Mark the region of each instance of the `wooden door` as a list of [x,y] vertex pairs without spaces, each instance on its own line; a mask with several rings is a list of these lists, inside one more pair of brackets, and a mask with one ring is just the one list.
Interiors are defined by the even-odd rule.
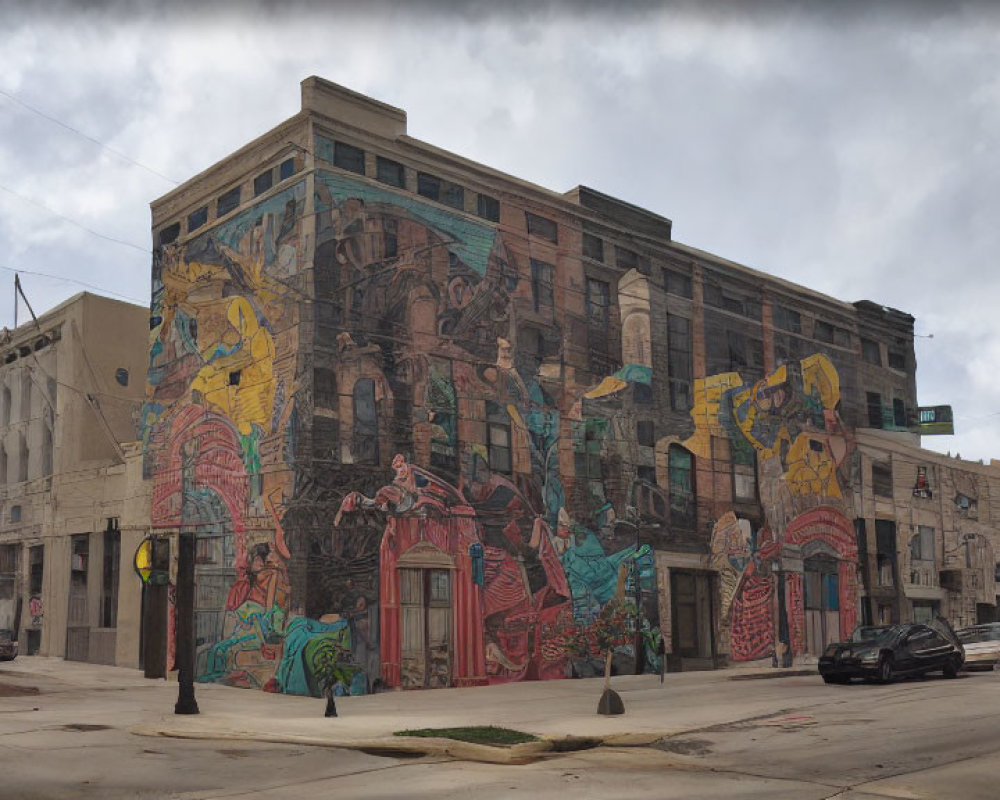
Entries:
[[447,569],[400,568],[401,630],[401,684],[403,688],[434,688],[450,686],[451,681],[452,641],[451,574]]

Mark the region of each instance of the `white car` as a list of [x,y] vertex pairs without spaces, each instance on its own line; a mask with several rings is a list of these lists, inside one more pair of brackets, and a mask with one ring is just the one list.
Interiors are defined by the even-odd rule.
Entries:
[[957,631],[957,636],[962,643],[966,654],[965,663],[965,669],[993,669],[995,664],[1000,660],[1000,622],[976,625],[961,629]]

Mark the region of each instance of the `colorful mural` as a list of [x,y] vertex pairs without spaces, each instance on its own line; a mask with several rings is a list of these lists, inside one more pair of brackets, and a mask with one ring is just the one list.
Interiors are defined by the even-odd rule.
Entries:
[[757,487],[764,519],[754,523],[728,510],[715,523],[711,538],[711,564],[719,577],[721,636],[733,661],[769,658],[777,665],[788,665],[794,655],[821,652],[827,643],[850,633],[856,625],[858,602],[856,537],[844,503],[847,459],[855,443],[836,412],[840,399],[838,372],[827,357],[818,353],[795,364],[783,365],[755,384],[744,384],[735,372],[696,381],[693,415],[697,430],[685,444],[698,456],[709,460],[712,436],[726,437],[732,454],[747,450],[755,456]]
[[[300,182],[179,246],[162,247],[155,262],[148,400],[143,416],[147,468],[154,484],[153,523],[160,532],[191,531],[197,538],[196,597],[197,679],[316,696],[328,685],[342,693],[557,678],[587,670],[586,659],[567,650],[567,632],[598,625],[622,578],[638,602],[631,622],[638,644],[620,647],[621,668],[658,668],[656,577],[651,550],[639,547],[639,515],[627,509],[627,492],[606,492],[596,464],[606,460],[610,478],[617,448],[628,445],[612,423],[630,386],[651,381],[651,370],[638,364],[576,383],[546,378],[541,362],[519,356],[516,310],[531,288],[519,278],[522,265],[496,228],[407,195],[318,170],[310,204]],[[586,481],[576,476],[565,459],[582,448],[591,454]],[[303,234],[309,214],[313,240]]]

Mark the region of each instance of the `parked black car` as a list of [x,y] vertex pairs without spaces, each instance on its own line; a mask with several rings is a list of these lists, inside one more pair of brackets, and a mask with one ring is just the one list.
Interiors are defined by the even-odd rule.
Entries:
[[819,672],[826,683],[846,683],[856,677],[872,679],[887,683],[898,677],[917,675],[940,670],[945,677],[954,677],[964,664],[964,650],[948,623],[942,619],[936,619],[927,624],[902,624],[883,626],[859,626],[848,641],[829,645],[819,660]]

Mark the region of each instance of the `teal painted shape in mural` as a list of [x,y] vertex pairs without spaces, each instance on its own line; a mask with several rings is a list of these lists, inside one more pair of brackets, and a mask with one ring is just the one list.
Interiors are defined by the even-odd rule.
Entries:
[[[367,204],[381,204],[392,207],[394,213],[404,213],[451,239],[448,244],[449,250],[457,256],[471,269],[481,276],[485,276],[497,231],[490,226],[475,222],[458,213],[446,211],[414,196],[382,189],[349,177],[317,170],[316,179],[329,189],[334,199],[339,202],[354,198],[362,200]],[[329,209],[317,201],[316,213]],[[317,137],[317,148],[319,152],[319,140],[323,137]]]
[[[282,660],[275,676],[282,692],[310,696],[319,696],[318,678],[311,671],[307,663],[306,650],[313,656],[318,645],[310,645],[314,640],[326,638],[331,640],[330,644],[339,651],[346,652],[348,659],[351,651],[351,639],[348,624],[345,620],[329,623],[323,623],[303,617],[296,617],[290,620],[285,631],[285,642]],[[348,679],[345,683],[349,684],[356,668],[347,673]]]
[[[283,216],[289,201],[296,201],[296,219],[301,215],[301,207],[305,197],[305,182],[301,181],[279,193],[246,209],[227,222],[207,233],[223,244],[235,250],[239,249],[240,240],[257,225],[258,221],[269,215],[268,222],[272,224],[275,216]],[[264,243],[265,266],[273,263],[275,252],[272,246],[273,228],[265,231]]]

